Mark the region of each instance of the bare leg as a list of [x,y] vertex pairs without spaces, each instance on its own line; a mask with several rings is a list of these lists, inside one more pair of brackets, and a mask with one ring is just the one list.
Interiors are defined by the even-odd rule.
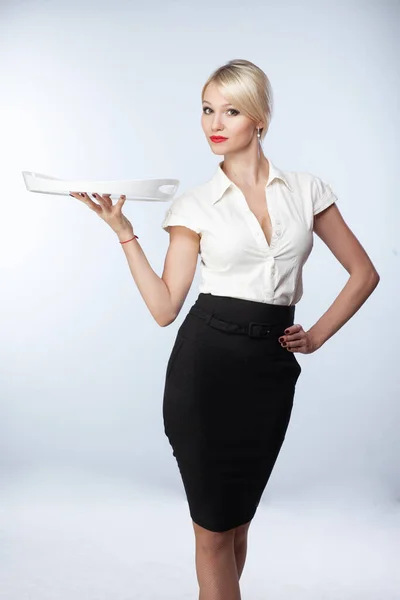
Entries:
[[196,541],[196,569],[199,586],[199,600],[241,600],[237,567],[236,564],[234,547],[235,529],[224,532],[213,532],[203,528],[192,521],[195,533]]
[[242,574],[246,558],[247,552],[247,541],[248,531],[251,521],[239,527],[235,528],[234,550],[238,576],[239,581]]

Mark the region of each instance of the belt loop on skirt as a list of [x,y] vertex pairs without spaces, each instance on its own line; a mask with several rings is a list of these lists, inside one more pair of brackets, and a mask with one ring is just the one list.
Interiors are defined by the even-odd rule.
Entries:
[[205,317],[205,321],[207,325],[211,325],[211,319],[213,318],[214,312],[210,313],[204,313]]
[[[250,322],[248,326],[248,330],[247,333],[249,337],[263,337],[269,334],[270,332],[269,325],[265,323]],[[259,335],[256,334],[258,333],[253,333],[253,327],[256,332],[258,327]]]

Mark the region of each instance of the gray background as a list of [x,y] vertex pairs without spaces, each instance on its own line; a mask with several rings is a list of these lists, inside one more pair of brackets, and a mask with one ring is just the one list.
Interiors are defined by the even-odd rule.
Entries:
[[[399,2],[316,3],[208,1],[196,2],[0,2],[0,28],[2,212],[0,222],[1,266],[0,459],[5,567],[1,574],[7,600],[58,598],[132,598],[144,580],[138,598],[159,597],[150,590],[156,568],[163,597],[192,597],[197,586],[190,557],[184,574],[180,572],[192,534],[181,481],[162,423],[162,397],[166,364],[179,326],[198,295],[199,269],[178,319],[168,328],[160,328],[149,313],[131,276],[124,253],[113,230],[75,198],[27,192],[20,171],[31,170],[66,179],[128,179],[170,177],[181,179],[177,195],[211,177],[221,157],[212,154],[201,127],[201,87],[212,71],[229,60],[243,57],[259,65],[269,77],[274,91],[274,116],[263,145],[265,154],[281,169],[311,171],[333,187],[344,219],[366,249],[381,277],[380,284],[358,313],[315,354],[295,354],[302,367],[287,437],[260,506],[286,506],[291,516],[276,518],[269,512],[258,514],[260,552],[279,562],[276,543],[284,538],[294,553],[291,578],[277,566],[267,576],[253,554],[253,576],[248,575],[249,590],[270,592],[276,576],[275,598],[330,598],[329,564],[344,569],[331,598],[373,598],[386,585],[386,600],[394,597],[400,581],[392,568],[399,531],[399,370],[398,366],[399,214]],[[304,294],[296,310],[296,321],[308,330],[330,306],[349,276],[317,236],[304,271]],[[63,546],[53,549],[70,532],[68,557],[84,522],[88,528],[85,498],[92,517],[95,504],[109,511],[98,520],[113,536],[121,525],[120,554],[110,568],[109,596],[104,568],[88,529],[79,540],[88,544],[84,568],[87,575],[75,589],[60,565]],[[170,203],[125,203],[124,209],[155,272],[161,275],[169,239],[160,226]],[[181,541],[176,543],[177,560],[173,571],[153,554],[169,528],[173,539],[179,522]],[[341,526],[341,543],[318,572],[318,560],[327,538],[322,529],[329,524],[333,537]],[[123,547],[140,526],[148,537],[148,561]],[[31,569],[38,584],[18,575],[38,553],[38,538],[48,534],[44,560]],[[67,499],[82,518],[81,526],[56,513]],[[361,505],[371,513],[359,538],[346,527],[354,527]],[[349,571],[344,549],[366,569],[368,582]],[[313,531],[317,537],[309,556],[301,545]],[[163,554],[165,561],[173,552],[169,544]],[[50,570],[55,578],[51,587],[46,576]],[[305,508],[300,518],[295,512],[300,504]],[[300,522],[305,532],[295,538]]]

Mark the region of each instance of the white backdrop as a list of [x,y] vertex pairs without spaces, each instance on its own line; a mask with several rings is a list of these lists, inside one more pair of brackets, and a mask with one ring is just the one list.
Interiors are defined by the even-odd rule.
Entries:
[[[74,198],[30,193],[25,189],[21,170],[32,170],[67,179],[127,179],[169,177],[181,179],[178,194],[211,178],[220,157],[212,154],[201,128],[201,87],[212,71],[229,60],[242,57],[259,65],[269,77],[274,91],[274,114],[263,152],[281,169],[310,171],[328,182],[339,197],[338,207],[371,258],[381,277],[378,287],[354,318],[312,355],[295,354],[302,366],[288,435],[261,503],[314,497],[316,493],[346,503],[351,498],[398,508],[400,496],[399,385],[398,353],[399,243],[399,4],[380,2],[315,3],[206,1],[89,2],[1,1],[0,27],[2,211],[0,223],[1,265],[0,461],[5,516],[20,496],[44,488],[44,481],[67,487],[72,497],[83,485],[100,480],[147,491],[150,497],[179,499],[184,526],[189,530],[182,483],[162,424],[162,397],[166,364],[178,328],[198,294],[199,269],[178,319],[168,328],[159,328],[141,298],[115,233],[83,204]],[[348,275],[318,237],[304,271],[304,294],[296,310],[296,321],[308,329],[319,319],[346,283]],[[169,204],[126,202],[124,209],[155,272],[161,275],[169,239],[160,226]],[[20,584],[5,577],[10,600]],[[385,586],[395,581],[384,573]],[[24,589],[14,598],[25,599]]]

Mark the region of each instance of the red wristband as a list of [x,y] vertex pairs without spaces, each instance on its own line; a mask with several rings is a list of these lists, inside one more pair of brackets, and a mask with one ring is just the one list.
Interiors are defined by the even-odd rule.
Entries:
[[122,244],[124,244],[135,239],[135,238],[138,239],[139,239],[137,235],[134,235],[134,237],[130,239],[123,242],[119,242]]

